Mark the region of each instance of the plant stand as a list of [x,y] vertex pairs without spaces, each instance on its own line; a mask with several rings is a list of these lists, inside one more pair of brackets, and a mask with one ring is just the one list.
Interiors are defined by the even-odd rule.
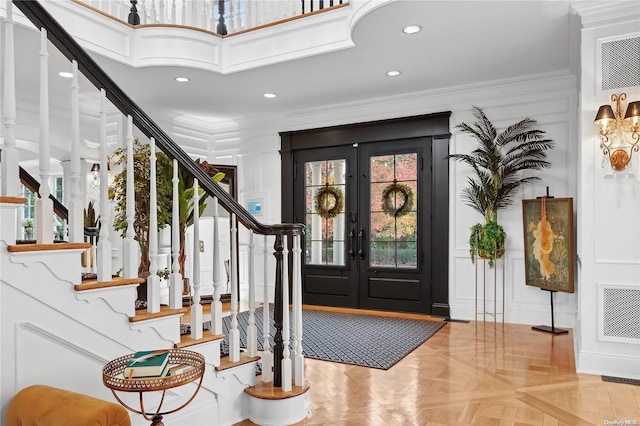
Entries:
[[[493,311],[487,311],[487,265],[490,260],[476,256],[475,269],[475,321],[478,322],[478,315],[482,314],[482,319],[485,323],[487,316],[493,317],[495,323],[498,316],[501,316],[501,320],[504,325],[505,299],[505,265],[504,258],[497,258],[494,263],[493,270]],[[502,304],[500,312],[498,311],[497,300],[497,290],[500,285],[501,288]],[[480,312],[478,307],[479,293],[479,285],[482,285],[482,309]],[[482,278],[478,279],[478,263],[482,262]],[[497,270],[499,265],[501,265],[501,275]],[[500,283],[497,281],[500,276]]]

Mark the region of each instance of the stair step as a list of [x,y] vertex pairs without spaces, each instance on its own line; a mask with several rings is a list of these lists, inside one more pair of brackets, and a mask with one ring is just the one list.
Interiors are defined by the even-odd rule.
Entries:
[[99,281],[96,279],[83,280],[81,284],[74,285],[75,290],[79,291],[83,291],[103,288],[116,287],[134,284],[141,284],[145,283],[144,278],[129,278],[115,277],[109,281]]
[[154,319],[177,315],[184,315],[188,310],[188,308],[171,309],[167,306],[160,306],[160,312],[154,313],[150,313],[145,309],[135,310],[135,316],[129,318],[130,323],[134,323]]
[[260,382],[253,386],[247,387],[244,391],[251,396],[259,399],[274,400],[285,399],[301,395],[308,391],[310,387],[309,383],[305,382],[303,386],[292,386],[292,390],[287,392],[282,391],[282,387],[275,387],[272,382]]
[[221,357],[219,366],[215,367],[216,371],[222,371],[242,365],[261,360],[260,359],[260,356],[249,357],[245,352],[240,352],[240,360],[237,362],[233,362],[229,361],[229,357],[227,356]]
[[24,252],[46,251],[63,250],[68,250],[87,249],[91,247],[91,243],[71,242],[63,242],[59,243],[37,244],[24,244],[8,245],[8,251],[13,253]]
[[25,199],[27,198],[18,197],[4,196],[0,196],[0,203],[15,204],[25,204],[27,200]]
[[181,335],[179,343],[174,344],[174,348],[180,349],[192,346],[203,343],[219,340],[223,340],[226,336],[223,334],[214,335],[207,332],[206,331],[201,339],[191,339],[191,334]]

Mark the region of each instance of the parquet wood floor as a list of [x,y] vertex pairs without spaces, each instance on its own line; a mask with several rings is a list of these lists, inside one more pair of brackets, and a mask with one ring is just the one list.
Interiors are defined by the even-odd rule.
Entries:
[[[557,336],[533,330],[527,325],[480,323],[449,323],[434,336],[390,369],[386,371],[309,359],[305,361],[307,379],[311,385],[309,392],[311,415],[297,425],[426,425],[512,425],[571,426],[615,424],[605,422],[620,421],[640,425],[640,386],[603,382],[600,376],[576,374],[572,333]],[[253,425],[248,420],[238,425]]]

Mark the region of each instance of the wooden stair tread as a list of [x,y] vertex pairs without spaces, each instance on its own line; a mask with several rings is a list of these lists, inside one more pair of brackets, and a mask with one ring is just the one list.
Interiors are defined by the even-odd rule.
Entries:
[[74,285],[75,290],[80,291],[91,290],[95,289],[115,287],[136,284],[141,284],[145,282],[144,278],[129,278],[115,277],[109,281],[99,281],[96,279],[83,280],[81,284]]
[[148,313],[146,309],[136,310],[134,317],[130,317],[129,321],[133,323],[138,322],[154,319],[171,316],[178,315],[183,315],[189,310],[186,308],[172,309],[167,306],[160,306],[160,312],[154,313]]
[[0,203],[13,204],[25,204],[27,200],[25,199],[27,198],[18,197],[4,196],[0,196]]
[[238,366],[246,364],[260,360],[260,356],[249,357],[245,352],[240,352],[240,360],[237,362],[233,362],[229,361],[229,357],[227,356],[221,357],[220,364],[219,366],[215,367],[216,371],[222,371]]
[[225,335],[223,334],[214,335],[204,331],[202,339],[191,339],[190,334],[182,335],[180,337],[180,342],[174,344],[174,348],[180,349],[192,346],[199,344],[213,341],[222,340],[225,338]]
[[303,386],[292,386],[292,390],[287,392],[282,391],[282,387],[275,387],[272,382],[263,382],[259,381],[256,385],[245,388],[244,392],[256,398],[262,399],[273,400],[285,399],[301,395],[308,391],[310,387],[309,382],[305,382]]
[[65,242],[61,243],[35,244],[26,244],[8,245],[8,252],[23,252],[46,251],[69,250],[83,249],[87,249],[91,247],[91,243],[75,242]]

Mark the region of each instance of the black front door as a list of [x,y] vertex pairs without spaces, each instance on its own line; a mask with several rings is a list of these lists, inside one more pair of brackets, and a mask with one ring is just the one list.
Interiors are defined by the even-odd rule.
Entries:
[[423,167],[431,164],[432,137],[407,138],[296,151],[294,155],[294,207],[296,220],[306,224],[303,266],[303,303],[310,304],[408,312],[431,313],[431,246],[432,188],[431,167]]

